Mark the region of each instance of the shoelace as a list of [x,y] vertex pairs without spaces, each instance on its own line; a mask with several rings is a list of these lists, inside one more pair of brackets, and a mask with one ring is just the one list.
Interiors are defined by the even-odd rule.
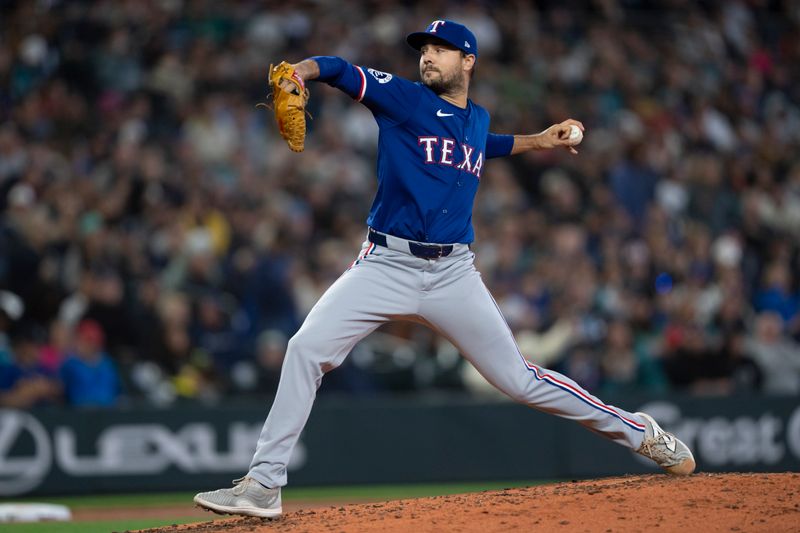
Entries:
[[247,483],[250,480],[246,476],[241,478],[233,480],[233,484],[234,486],[232,490],[233,494],[239,496],[244,493],[247,489]]
[[668,463],[676,463],[674,456],[668,449],[669,439],[673,437],[665,432],[661,433],[643,441],[639,449],[640,453],[652,459],[661,466],[672,466]]

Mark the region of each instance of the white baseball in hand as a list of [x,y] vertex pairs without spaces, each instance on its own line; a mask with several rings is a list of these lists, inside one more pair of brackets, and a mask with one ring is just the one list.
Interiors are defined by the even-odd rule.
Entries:
[[574,146],[580,144],[583,138],[583,133],[579,127],[575,125],[570,125],[570,133],[568,139],[570,146]]

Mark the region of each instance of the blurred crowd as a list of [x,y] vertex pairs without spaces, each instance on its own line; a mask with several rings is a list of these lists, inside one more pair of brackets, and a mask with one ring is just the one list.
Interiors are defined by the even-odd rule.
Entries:
[[[439,17],[457,20],[472,28],[482,51],[469,96],[490,111],[496,133],[533,133],[572,116],[582,121],[587,132],[578,157],[559,150],[487,161],[475,208],[477,265],[515,332],[525,357],[564,372],[596,394],[682,390],[702,394],[749,392],[800,395],[800,38],[800,3],[785,1],[600,0],[588,1],[350,1],[276,2],[195,0],[0,1],[0,404],[22,407],[51,404],[109,406],[144,398],[159,405],[275,391],[287,340],[325,289],[344,271],[358,252],[375,186],[376,127],[368,110],[323,84],[311,84],[309,136],[304,154],[292,154],[279,137],[270,114],[254,104],[266,100],[268,64],[327,54],[416,80],[418,56],[403,39]],[[327,376],[322,389],[356,394],[451,389],[480,393],[490,388],[444,339],[416,326],[400,323],[382,328],[357,346],[347,363]]]

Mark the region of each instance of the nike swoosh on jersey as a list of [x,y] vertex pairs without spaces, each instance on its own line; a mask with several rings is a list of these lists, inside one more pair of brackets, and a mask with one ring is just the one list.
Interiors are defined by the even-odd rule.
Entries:
[[436,115],[439,117],[446,117],[453,116],[453,114],[445,113],[443,113],[441,109],[438,109]]

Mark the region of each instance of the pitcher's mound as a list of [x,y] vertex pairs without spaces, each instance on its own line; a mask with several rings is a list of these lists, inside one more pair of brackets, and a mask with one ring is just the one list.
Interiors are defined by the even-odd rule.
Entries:
[[148,531],[162,533],[178,531],[211,533],[270,532],[276,531],[297,533],[340,532],[352,533],[367,532],[471,532],[480,533],[513,531],[642,532],[771,532],[800,530],[800,473],[778,474],[698,474],[683,478],[655,475],[602,479],[457,495],[331,507],[289,512],[276,521],[239,518]]

